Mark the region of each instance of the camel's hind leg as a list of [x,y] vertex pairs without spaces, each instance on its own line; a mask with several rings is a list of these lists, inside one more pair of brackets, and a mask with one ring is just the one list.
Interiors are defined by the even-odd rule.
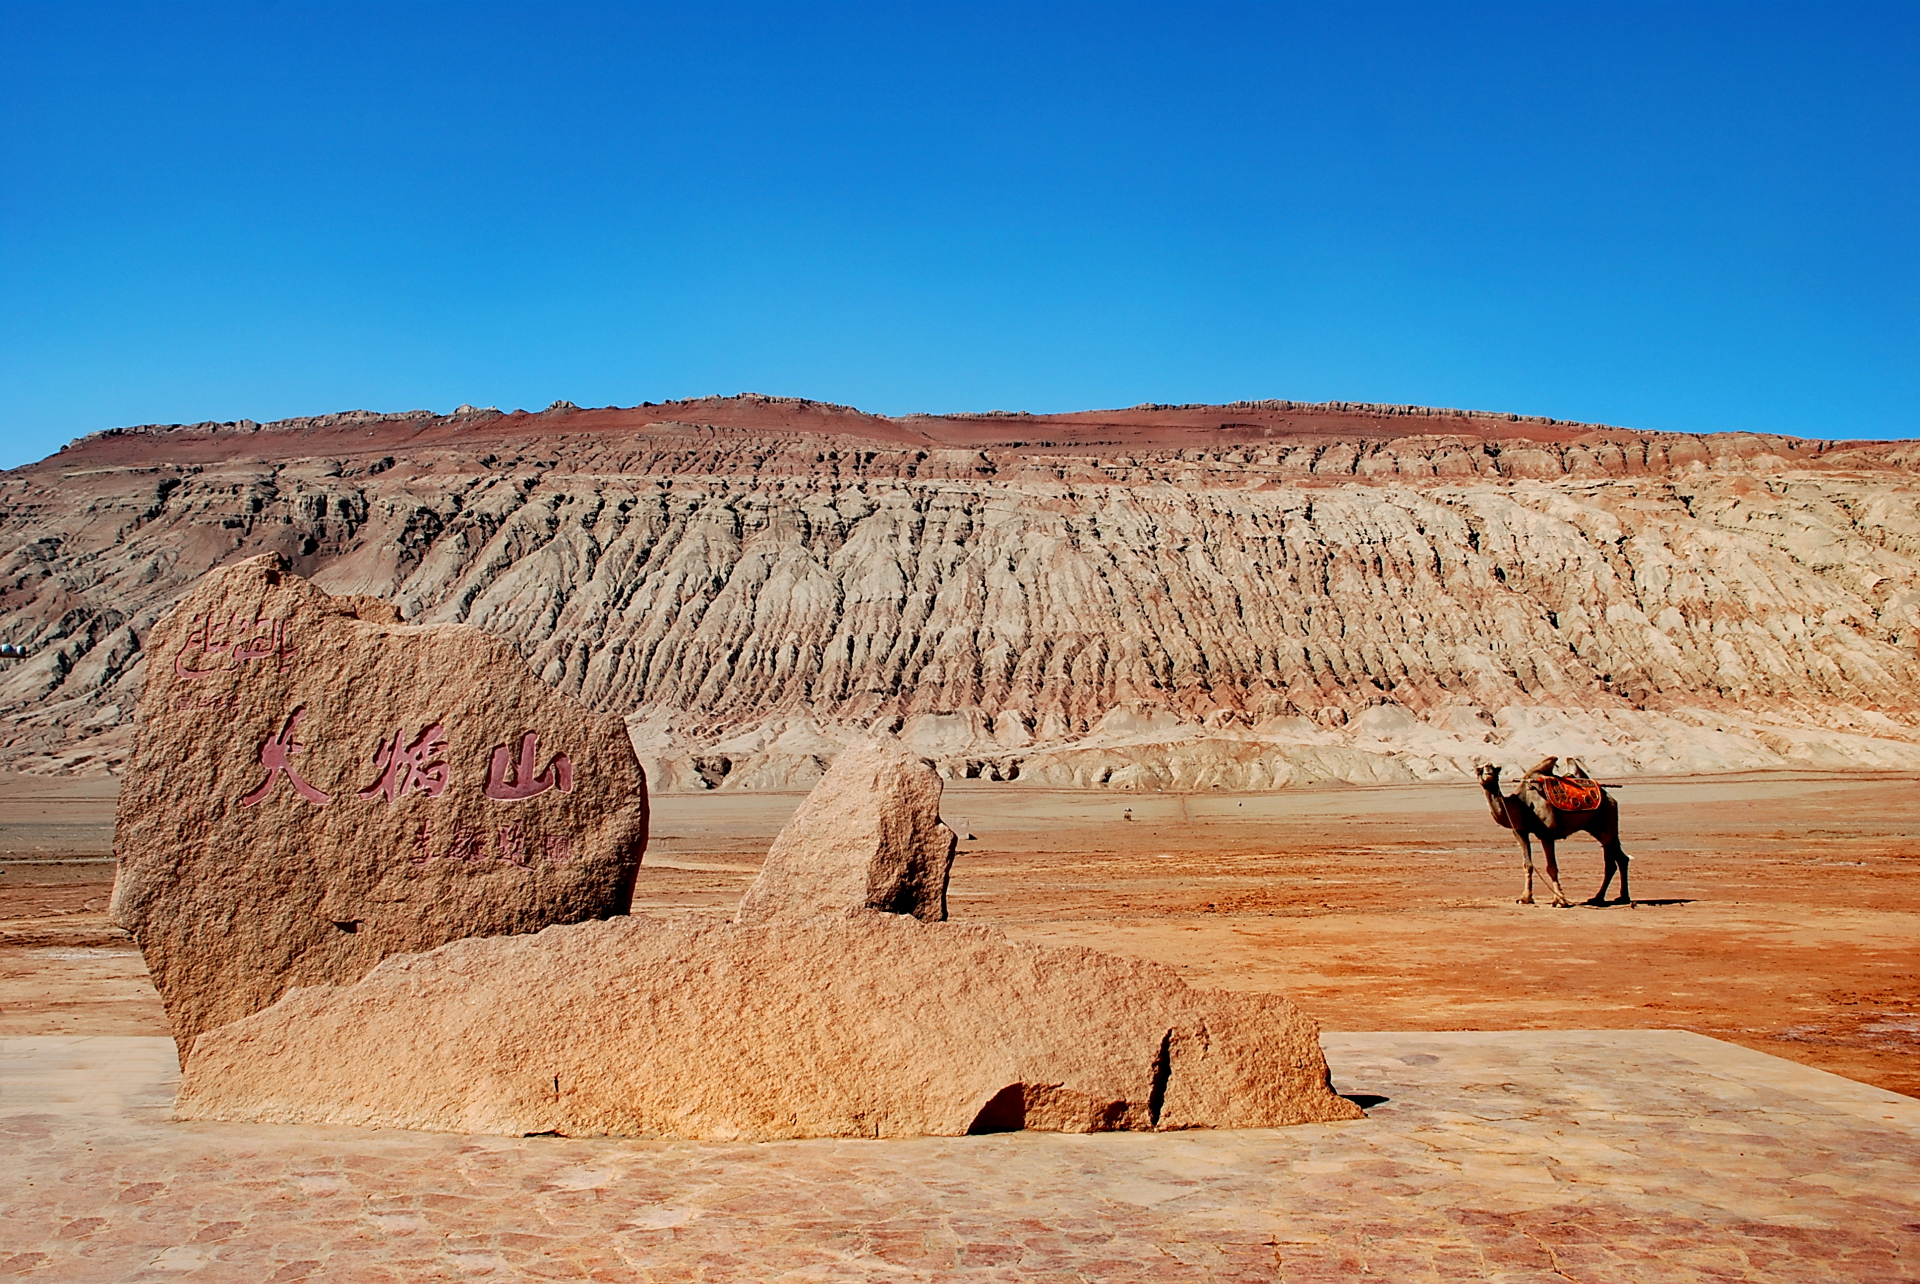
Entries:
[[[1633,901],[1629,886],[1629,868],[1630,858],[1624,851],[1616,838],[1603,844],[1605,870],[1601,887],[1588,904],[1602,907],[1610,903],[1632,905]],[[1620,894],[1617,901],[1609,902],[1606,897],[1607,890],[1617,870],[1619,876]]]
[[1620,883],[1619,904],[1633,904],[1629,886],[1629,856],[1624,852],[1618,837],[1617,816],[1594,835],[1603,847],[1604,869],[1603,881],[1598,892],[1586,903],[1595,907],[1609,904],[1606,893],[1617,871]]

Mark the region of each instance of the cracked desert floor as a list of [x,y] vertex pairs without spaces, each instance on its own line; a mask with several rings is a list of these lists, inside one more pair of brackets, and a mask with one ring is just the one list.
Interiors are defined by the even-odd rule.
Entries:
[[[1601,909],[1516,905],[1523,877],[1516,843],[1493,825],[1475,785],[1300,788],[1265,794],[1092,794],[956,781],[946,792],[945,815],[964,836],[950,886],[954,918],[996,923],[1024,939],[1085,945],[1173,964],[1198,985],[1288,992],[1329,1031],[1662,1028],[1695,1031],[1913,1096],[1920,1088],[1920,790],[1911,776],[1777,774],[1634,780],[1619,790],[1637,905]],[[165,1035],[165,1017],[135,949],[108,921],[113,782],[6,776],[0,820],[0,1035]],[[727,914],[801,794],[658,795],[651,843],[636,891],[635,912]],[[1580,836],[1561,847],[1564,888],[1577,901],[1594,893],[1601,875],[1598,845]]]

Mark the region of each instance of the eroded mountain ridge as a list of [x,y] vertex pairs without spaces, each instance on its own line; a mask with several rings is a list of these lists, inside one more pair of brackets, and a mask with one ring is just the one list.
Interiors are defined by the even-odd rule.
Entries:
[[1322,778],[1361,781],[1458,776],[1474,758],[1574,753],[1602,772],[1720,770],[1794,765],[1920,768],[1914,693],[1920,672],[1920,443],[1829,443],[1775,436],[1662,434],[1470,412],[1268,401],[1059,415],[877,416],[803,400],[743,396],[622,409],[331,415],[297,421],[114,429],[1,477],[0,639],[32,652],[0,671],[0,756],[27,770],[104,770],[124,758],[152,622],[213,565],[272,550],[329,590],[386,596],[413,622],[466,621],[513,640],[544,679],[596,708],[624,714],[657,788],[804,787],[858,728],[890,725],[950,773],[1062,785],[1261,788]]

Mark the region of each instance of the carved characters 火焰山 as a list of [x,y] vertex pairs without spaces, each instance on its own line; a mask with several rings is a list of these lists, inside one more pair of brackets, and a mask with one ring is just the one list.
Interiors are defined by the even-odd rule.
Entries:
[[374,783],[358,791],[358,797],[368,800],[383,795],[389,803],[395,803],[417,789],[436,799],[445,792],[449,781],[449,767],[446,759],[434,757],[447,748],[444,725],[434,721],[409,743],[405,741],[403,730],[396,730],[375,753],[374,768],[382,773]]
[[265,799],[273,789],[283,773],[296,793],[312,805],[325,807],[331,800],[331,796],[306,782],[292,766],[292,757],[305,751],[304,746],[294,738],[297,725],[307,710],[303,704],[292,711],[286,720],[281,731],[268,737],[259,750],[259,763],[268,769],[268,774],[258,787],[240,799],[241,806],[252,806]]
[[[552,866],[567,865],[572,859],[572,838],[565,833],[532,833],[518,821],[494,827],[461,823],[443,834],[444,849],[436,851],[434,824],[430,816],[421,822],[413,842],[415,866],[444,860],[473,864],[497,861],[530,870],[542,863]],[[355,794],[360,800],[396,803],[416,792],[437,800],[453,784],[446,725],[434,720],[409,741],[403,726],[381,740],[372,764],[379,778]],[[482,792],[495,802],[521,802],[552,791],[570,793],[575,779],[568,754],[555,753],[542,771],[538,769],[539,732],[527,731],[520,738],[517,760],[504,743],[491,749]],[[298,796],[315,806],[326,806],[335,799],[306,780],[292,767],[293,758],[307,748],[294,734],[308,707],[302,704],[260,745],[259,760],[268,776],[239,801],[249,807],[269,798],[283,774]]]
[[536,773],[538,735],[537,731],[526,731],[521,737],[517,762],[511,759],[508,745],[495,746],[491,753],[484,789],[485,796],[500,801],[520,801],[532,798],[556,788],[563,793],[572,791],[573,775],[570,759],[563,753],[555,754],[545,772]]

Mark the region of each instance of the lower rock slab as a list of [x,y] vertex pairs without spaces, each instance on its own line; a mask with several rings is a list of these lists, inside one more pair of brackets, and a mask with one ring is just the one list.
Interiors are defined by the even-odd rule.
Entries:
[[167,1122],[175,1074],[169,1039],[0,1039],[0,1276],[63,1281],[814,1280],[931,1281],[1324,1280],[1920,1280],[1920,1102],[1692,1034],[1669,1031],[1533,1032],[1329,1034],[1322,1039],[1339,1088],[1368,1104],[1367,1120],[1269,1130],[1074,1135],[1025,1133],[893,1141],[824,1140],[745,1144],[461,1136],[300,1126]]

